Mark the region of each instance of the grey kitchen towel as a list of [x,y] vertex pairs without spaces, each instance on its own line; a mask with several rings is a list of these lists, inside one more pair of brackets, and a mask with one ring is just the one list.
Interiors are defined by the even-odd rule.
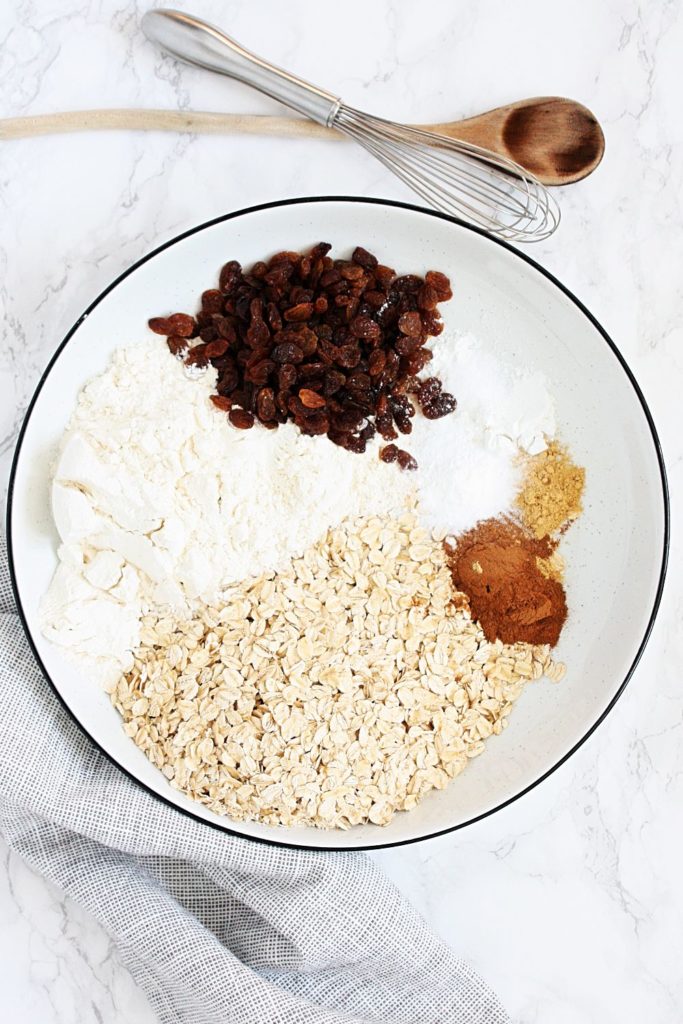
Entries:
[[503,1024],[509,1020],[498,1000],[481,979],[428,929],[424,921],[368,858],[361,854],[318,853],[277,848],[230,836],[192,820],[153,798],[121,773],[87,739],[60,704],[35,663],[14,606],[4,548],[0,552],[0,830],[5,840],[26,862],[88,910],[110,934],[122,959],[165,1024],[357,1024],[361,1022]]

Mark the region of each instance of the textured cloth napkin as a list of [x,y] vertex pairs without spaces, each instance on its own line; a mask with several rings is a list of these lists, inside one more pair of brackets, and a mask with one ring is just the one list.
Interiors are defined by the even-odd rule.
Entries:
[[15,611],[3,545],[0,555],[0,829],[6,842],[31,866],[85,907],[111,935],[121,958],[165,1024],[355,1024],[362,1022],[504,1024],[510,1019],[482,980],[429,931],[422,919],[366,856],[280,849],[225,835],[162,804],[129,780],[93,747],[61,706],[35,663]]

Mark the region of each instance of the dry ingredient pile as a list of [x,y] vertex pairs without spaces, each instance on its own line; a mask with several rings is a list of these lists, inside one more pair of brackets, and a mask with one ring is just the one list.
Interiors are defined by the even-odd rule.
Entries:
[[506,727],[508,712],[528,681],[544,675],[559,681],[565,669],[551,660],[548,646],[490,643],[464,607],[456,606],[444,547],[420,526],[414,513],[406,512],[400,518],[376,517],[341,524],[281,573],[263,575],[230,588],[221,607],[207,607],[191,620],[155,615],[146,618],[134,665],[113,690],[112,700],[124,718],[126,732],[175,786],[218,813],[276,824],[344,828],[367,821],[387,825],[396,811],[412,809],[426,792],[443,787],[484,750],[484,741]]
[[156,338],[116,350],[109,367],[83,388],[58,453],[52,487],[53,516],[60,538],[58,566],[41,608],[44,634],[104,685],[123,718],[126,731],[174,786],[219,814],[277,824],[345,828],[368,821],[381,825],[454,777],[505,725],[514,702],[531,679],[560,679],[565,667],[550,658],[567,615],[559,537],[581,510],[583,471],[557,441],[553,400],[543,375],[507,366],[476,338],[445,329],[438,306],[452,295],[449,280],[438,272],[399,276],[360,246],[349,259],[334,259],[322,243],[306,254],[283,252],[244,271],[236,261],[226,263],[195,318],[180,312],[149,321]]
[[518,496],[516,504],[520,511],[524,523],[538,539],[549,536],[564,528],[581,514],[582,508],[581,502],[585,481],[585,470],[573,463],[566,449],[553,440],[545,450],[529,461],[523,488]]
[[567,615],[566,597],[562,584],[543,572],[538,559],[549,560],[556,546],[547,536],[538,541],[512,520],[485,520],[457,539],[454,549],[447,544],[446,549],[450,556],[453,579],[456,588],[468,596],[472,613],[489,640],[501,640],[506,643],[521,641],[526,643],[556,645]]
[[[255,264],[246,274],[237,260],[223,265],[216,288],[204,291],[197,318],[181,313],[150,319],[149,328],[165,336],[171,353],[183,357],[186,365],[204,367],[210,363],[217,371],[215,405],[224,411],[235,428],[251,429],[256,421],[271,430],[291,420],[306,436],[324,435],[337,446],[361,455],[377,432],[387,441],[411,433],[416,401],[426,419],[438,419],[456,410],[455,396],[443,390],[440,378],[419,376],[433,356],[425,342],[443,331],[438,304],[453,297],[448,277],[437,271],[429,271],[424,278],[412,274],[400,276],[362,247],[356,247],[350,259],[331,259],[329,243],[319,243],[305,254],[285,250]],[[417,461],[404,449],[392,444],[381,450],[380,458],[408,470],[417,469]]]

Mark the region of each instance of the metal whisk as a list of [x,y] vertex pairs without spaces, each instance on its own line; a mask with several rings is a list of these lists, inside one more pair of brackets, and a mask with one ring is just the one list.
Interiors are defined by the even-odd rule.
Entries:
[[376,117],[347,106],[337,97],[304,81],[250,53],[215,27],[182,12],[160,9],[145,13],[141,24],[147,36],[173,55],[193,64],[229,76],[253,87],[325,126],[334,128],[351,137],[385,165],[430,205],[443,212],[460,217],[509,241],[535,241],[548,237],[558,226],[560,216],[556,201],[536,178],[516,163],[479,147]]

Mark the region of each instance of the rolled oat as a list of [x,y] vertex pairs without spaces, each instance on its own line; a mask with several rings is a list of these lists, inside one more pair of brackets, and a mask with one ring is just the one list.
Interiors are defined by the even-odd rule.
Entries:
[[132,670],[122,677],[110,696],[123,717],[126,731],[173,785],[219,814],[277,824],[345,828],[365,822],[386,825],[397,811],[413,808],[428,791],[442,788],[483,751],[487,739],[502,732],[513,704],[528,681],[542,676],[560,679],[564,668],[551,660],[548,646],[490,644],[470,615],[464,595],[455,595],[443,546],[420,527],[413,512],[407,512],[398,520],[377,516],[341,525],[280,573],[262,575],[229,587],[222,607],[202,607],[193,619],[179,622],[157,614],[147,616]]

